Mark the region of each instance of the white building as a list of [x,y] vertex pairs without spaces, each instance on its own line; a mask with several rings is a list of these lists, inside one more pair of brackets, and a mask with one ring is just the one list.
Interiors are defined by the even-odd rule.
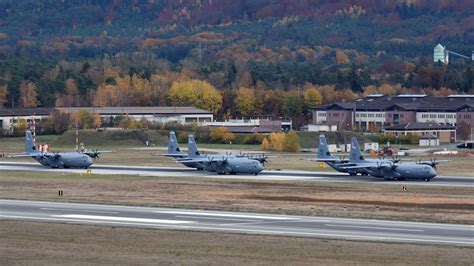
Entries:
[[439,146],[439,141],[440,143],[439,137],[434,135],[430,133],[428,133],[419,138],[419,146],[430,147],[435,146]]
[[417,112],[416,115],[416,121],[425,123],[430,122],[447,125],[451,125],[455,126],[456,124],[456,112],[445,112],[442,111],[438,112]]
[[48,117],[50,113],[56,110],[63,112],[73,113],[82,110],[94,113],[98,113],[103,119],[107,119],[118,116],[127,116],[138,121],[144,118],[153,123],[162,124],[173,122],[184,125],[195,122],[199,125],[203,125],[204,123],[213,121],[213,113],[209,111],[193,107],[66,107],[62,108],[36,108],[26,109],[10,108],[0,109],[0,128],[7,134],[12,132],[14,127],[17,126],[19,119],[25,119],[28,125],[32,125],[33,119],[37,122]]
[[153,123],[160,124],[164,124],[172,122],[176,122],[179,124],[190,124],[195,122],[199,125],[204,124],[202,123],[213,121],[213,113],[209,111],[193,107],[68,107],[64,108],[55,108],[64,112],[77,112],[81,110],[85,110],[89,112],[99,113],[102,118],[106,118],[120,116],[127,116],[138,121],[144,118]]
[[0,128],[5,134],[9,134],[13,133],[13,128],[17,126],[18,122],[23,118],[28,125],[32,125],[34,121],[38,122],[42,119],[44,119],[48,117],[50,113],[54,111],[54,108],[27,108],[23,109],[15,108],[5,108],[0,110]]
[[435,45],[433,57],[434,61],[435,62],[439,62],[439,61],[445,64],[448,64],[449,62],[449,54],[446,49],[446,47],[441,45],[442,44]]

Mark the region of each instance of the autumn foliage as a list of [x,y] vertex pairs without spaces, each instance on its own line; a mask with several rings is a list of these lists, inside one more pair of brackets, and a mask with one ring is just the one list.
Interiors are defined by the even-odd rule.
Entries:
[[181,106],[193,106],[204,109],[209,110],[215,113],[219,111],[222,105],[222,96],[212,85],[205,81],[195,80],[190,80],[188,81],[177,81],[173,83],[169,91],[168,90],[167,98],[170,104],[170,105]]
[[284,152],[297,152],[299,149],[298,137],[295,131],[291,131],[287,133],[277,132],[272,132],[269,136],[262,141],[261,148],[263,150],[268,150]]
[[231,132],[230,132],[228,128],[222,127],[219,127],[211,129],[210,136],[210,138],[211,142],[216,143],[223,143],[228,144],[232,142],[235,138],[235,135]]

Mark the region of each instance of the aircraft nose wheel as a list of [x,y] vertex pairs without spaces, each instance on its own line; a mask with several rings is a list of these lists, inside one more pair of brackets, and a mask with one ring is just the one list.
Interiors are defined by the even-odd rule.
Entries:
[[427,178],[423,180],[426,182],[429,182],[430,180],[431,179]]

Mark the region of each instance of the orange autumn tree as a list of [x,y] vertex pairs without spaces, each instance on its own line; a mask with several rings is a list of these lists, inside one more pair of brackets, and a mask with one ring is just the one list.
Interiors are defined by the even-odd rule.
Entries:
[[221,109],[222,105],[222,96],[220,92],[216,90],[213,86],[206,81],[196,80],[186,80],[184,81],[175,81],[168,92],[167,97],[169,104],[177,106],[192,106],[205,109],[216,113]]
[[23,81],[20,85],[20,106],[24,108],[36,108],[38,104],[38,102],[37,95],[38,97],[36,85],[32,82],[27,82]]
[[0,109],[3,108],[7,101],[7,94],[8,90],[7,89],[7,85],[2,85],[4,86],[0,86]]

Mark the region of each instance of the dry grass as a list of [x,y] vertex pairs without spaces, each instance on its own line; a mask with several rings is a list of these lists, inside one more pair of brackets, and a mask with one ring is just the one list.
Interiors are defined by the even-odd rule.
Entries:
[[340,265],[410,264],[415,265],[470,265],[474,260],[473,248],[463,247],[364,242],[300,238],[213,233],[105,227],[82,225],[73,225],[4,221],[0,221],[0,263],[4,265],[23,264],[49,265],[60,264],[87,265],[93,264],[138,265],[148,264],[159,265],[203,265]]
[[[224,180],[193,178],[119,176],[95,175],[91,177],[68,174],[35,173],[33,178],[31,173],[13,172],[2,172],[0,176],[0,193],[3,198],[63,201],[94,202],[104,203],[212,209],[293,214],[375,218],[464,223],[472,224],[474,220],[474,188],[417,186],[407,183],[408,190],[404,191],[398,186],[378,184],[303,182]],[[64,190],[64,196],[60,198],[56,195],[59,189]]]

